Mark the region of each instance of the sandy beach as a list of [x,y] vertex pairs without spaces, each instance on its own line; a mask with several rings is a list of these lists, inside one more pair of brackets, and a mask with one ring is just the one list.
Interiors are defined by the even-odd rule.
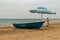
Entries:
[[60,22],[53,22],[52,24],[51,22],[48,28],[46,25],[44,26],[40,29],[17,29],[11,26],[1,27],[0,28],[0,40],[60,40]]

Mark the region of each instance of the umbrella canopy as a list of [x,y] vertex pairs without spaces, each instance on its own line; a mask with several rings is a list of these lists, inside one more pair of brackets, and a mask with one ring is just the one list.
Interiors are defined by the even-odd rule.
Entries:
[[41,21],[42,21],[42,17],[43,15],[42,14],[55,14],[57,13],[53,11],[44,7],[38,7],[38,8],[33,10],[29,10],[29,12],[33,13],[37,13],[41,14]]
[[34,10],[30,10],[28,11],[32,13],[36,13],[47,14],[55,14],[57,13],[44,7],[38,7],[38,8]]

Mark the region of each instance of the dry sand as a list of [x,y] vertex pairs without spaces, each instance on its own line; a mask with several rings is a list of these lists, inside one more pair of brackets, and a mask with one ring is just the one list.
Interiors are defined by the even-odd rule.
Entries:
[[8,26],[10,27],[5,26],[7,27],[0,27],[0,40],[60,40],[60,22],[56,22],[54,23],[50,23],[49,27],[44,26],[40,29],[16,29],[12,27]]

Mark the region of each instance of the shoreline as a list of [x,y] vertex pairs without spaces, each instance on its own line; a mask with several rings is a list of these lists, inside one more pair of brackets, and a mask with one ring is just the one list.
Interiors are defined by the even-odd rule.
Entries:
[[[0,25],[0,29],[3,28],[14,28],[14,26],[12,25]],[[60,21],[51,22],[50,20],[49,25],[60,25]],[[46,21],[43,25],[43,27],[46,26]]]

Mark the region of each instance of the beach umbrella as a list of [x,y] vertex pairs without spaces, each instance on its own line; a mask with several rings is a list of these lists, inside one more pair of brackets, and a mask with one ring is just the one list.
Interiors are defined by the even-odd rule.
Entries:
[[57,13],[53,11],[44,7],[37,7],[37,8],[33,10],[29,10],[29,12],[33,13],[37,13],[46,14],[55,14]]
[[42,16],[44,16],[42,14],[56,14],[57,13],[53,11],[44,7],[37,7],[37,8],[33,10],[29,10],[29,12],[34,13],[36,13],[41,14],[41,20],[42,20]]

